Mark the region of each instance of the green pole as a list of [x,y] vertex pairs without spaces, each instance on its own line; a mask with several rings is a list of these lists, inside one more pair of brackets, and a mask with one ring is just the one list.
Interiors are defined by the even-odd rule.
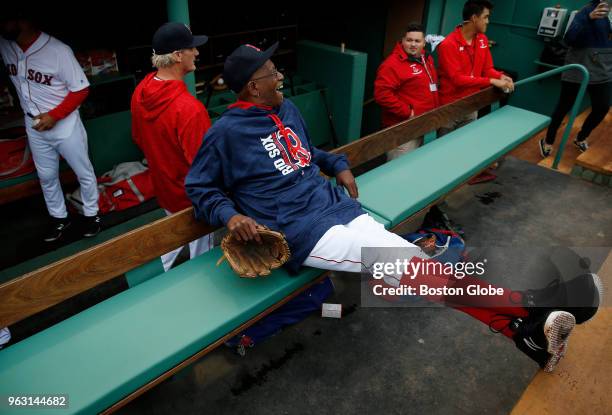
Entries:
[[[188,25],[190,24],[189,11],[189,4],[188,0],[167,0],[167,7],[168,21],[175,22],[180,22]],[[195,76],[194,73],[191,73],[186,76],[184,80],[186,84],[188,89],[192,95],[196,96]]]
[[583,76],[578,93],[570,113],[570,117],[554,160],[552,167],[554,169],[558,169],[558,165],[561,159],[578,110],[582,102],[590,77],[590,76],[587,70],[583,65],[577,64],[569,64],[516,82],[514,86],[519,86],[526,83],[535,81],[555,75],[558,73],[573,69],[576,69],[582,72]]
[[444,4],[443,0],[431,0],[426,3],[426,30],[428,34],[442,34],[441,31],[442,29],[441,24],[443,19],[444,9]]

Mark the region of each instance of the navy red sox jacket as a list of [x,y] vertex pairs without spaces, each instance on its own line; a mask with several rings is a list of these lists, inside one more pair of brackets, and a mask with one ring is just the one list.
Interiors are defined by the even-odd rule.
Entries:
[[292,255],[285,267],[294,274],[327,230],[333,226],[347,223],[365,213],[358,202],[347,195],[342,187],[334,185],[320,175],[320,170],[331,177],[349,168],[346,157],[325,152],[314,147],[311,143],[303,118],[293,103],[285,99],[281,106],[274,109],[239,101],[230,107],[206,134],[185,181],[187,193],[194,206],[196,218],[217,226],[226,225],[230,218],[239,213],[246,215],[271,229],[283,232],[289,244]]

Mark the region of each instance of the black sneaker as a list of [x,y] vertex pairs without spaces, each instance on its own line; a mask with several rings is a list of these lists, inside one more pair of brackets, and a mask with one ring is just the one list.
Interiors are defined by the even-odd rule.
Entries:
[[588,150],[589,146],[588,147],[588,143],[585,138],[585,140],[579,141],[577,139],[573,142],[580,152],[584,152]]
[[525,291],[520,293],[522,297],[521,302],[524,307],[535,313],[543,314],[555,309],[569,312],[574,315],[577,324],[581,324],[591,319],[596,313],[603,297],[603,285],[598,275],[593,273],[589,273],[580,275],[567,282],[562,282],[558,279],[554,280],[545,288]]
[[530,315],[524,318],[513,318],[509,327],[515,331],[514,339],[516,347],[539,364],[546,372],[552,372],[567,350],[568,339],[571,332],[575,325],[575,318],[570,312],[556,310],[551,311],[546,314]]
[[70,219],[68,217],[64,218],[52,218],[52,222],[46,235],[44,238],[44,242],[53,242],[59,240],[68,227],[71,225]]
[[100,217],[96,215],[96,216],[89,217],[85,216],[84,219],[84,226],[83,237],[94,237],[100,232],[101,228],[101,221]]
[[552,152],[553,148],[553,146],[545,142],[545,139],[540,139],[539,141],[539,145],[540,153],[543,158],[546,158],[550,156]]

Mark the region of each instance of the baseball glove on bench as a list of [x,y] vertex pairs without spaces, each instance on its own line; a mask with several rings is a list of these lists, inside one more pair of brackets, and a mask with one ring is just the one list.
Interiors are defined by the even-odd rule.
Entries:
[[238,240],[232,233],[228,233],[223,239],[221,243],[221,247],[224,253],[217,263],[219,265],[226,259],[233,270],[242,278],[255,278],[269,275],[272,269],[280,268],[290,257],[290,250],[287,242],[281,232],[273,231],[260,225],[257,230],[262,242],[260,244],[253,240],[246,242]]

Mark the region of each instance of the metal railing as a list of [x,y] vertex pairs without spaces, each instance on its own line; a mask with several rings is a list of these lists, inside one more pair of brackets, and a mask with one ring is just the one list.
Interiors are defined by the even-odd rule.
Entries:
[[562,157],[566,143],[572,128],[580,105],[584,96],[590,77],[590,76],[587,70],[583,65],[577,64],[569,64],[520,80],[514,83],[516,87],[527,83],[536,81],[553,76],[559,73],[574,69],[581,71],[583,75],[578,93],[570,112],[570,116],[558,149],[555,155],[554,161],[552,165],[552,169],[558,169],[558,165]]

